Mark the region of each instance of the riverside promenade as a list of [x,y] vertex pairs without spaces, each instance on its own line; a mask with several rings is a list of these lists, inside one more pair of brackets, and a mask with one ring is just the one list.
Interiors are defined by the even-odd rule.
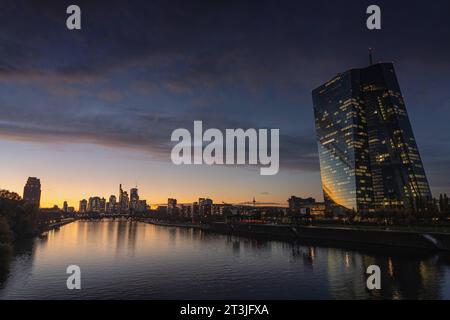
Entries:
[[145,219],[143,222],[161,226],[199,229],[210,232],[251,237],[294,241],[297,240],[309,240],[336,244],[343,243],[395,247],[400,247],[404,248],[450,252],[450,233],[431,230],[426,230],[390,227],[388,228],[377,227],[345,226],[313,226],[291,225],[265,224],[235,223],[222,223],[218,222],[209,224],[176,223],[155,221],[150,219]]

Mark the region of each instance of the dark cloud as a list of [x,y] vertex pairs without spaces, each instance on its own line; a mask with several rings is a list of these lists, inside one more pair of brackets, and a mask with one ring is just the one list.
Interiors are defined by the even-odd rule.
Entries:
[[[229,128],[281,128],[280,158],[283,168],[299,170],[318,170],[310,91],[343,70],[367,64],[366,48],[374,46],[376,59],[394,61],[407,102],[428,172],[432,177],[450,176],[450,169],[441,165],[447,158],[441,152],[432,157],[425,154],[436,152],[426,135],[430,132],[444,140],[444,148],[448,148],[450,134],[444,121],[449,115],[450,43],[449,2],[445,0],[433,1],[377,1],[383,11],[383,30],[370,33],[365,27],[365,9],[373,1],[267,1],[261,0],[237,1],[210,1],[202,0],[180,1],[76,1],[82,7],[82,31],[68,31],[65,27],[65,9],[73,1],[3,1],[0,13],[0,130],[1,136],[27,140],[89,142],[112,146],[148,150],[158,158],[168,159],[170,131],[180,127],[192,127],[192,120],[203,120],[208,127]],[[438,186],[446,185],[442,178],[431,178]],[[441,115],[428,114],[429,107],[440,111]]]

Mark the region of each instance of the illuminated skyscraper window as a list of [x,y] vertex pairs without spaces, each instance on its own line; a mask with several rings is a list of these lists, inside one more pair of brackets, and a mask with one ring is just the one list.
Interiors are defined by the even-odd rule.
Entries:
[[353,69],[339,75],[313,91],[313,98],[323,191],[328,209],[334,212],[357,210],[360,214],[382,209],[406,209],[412,207],[418,199],[431,198],[431,193],[395,73],[393,63],[381,63],[362,69]]
[[24,188],[23,198],[25,202],[34,205],[39,208],[40,207],[41,189],[40,179],[33,177],[29,177],[26,184]]

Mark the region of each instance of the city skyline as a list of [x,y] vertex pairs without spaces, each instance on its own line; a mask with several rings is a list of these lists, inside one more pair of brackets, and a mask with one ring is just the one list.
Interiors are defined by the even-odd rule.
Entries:
[[[300,311],[298,301],[450,300],[450,40],[450,0],[377,0],[277,0],[76,0],[0,0],[0,300],[132,301],[171,317],[271,317]],[[121,308],[99,306],[104,309],[129,311]]]
[[[75,208],[79,200],[97,194],[108,196],[116,193],[116,185],[140,186],[140,196],[154,203],[164,203],[170,196],[186,204],[201,195],[229,203],[241,203],[256,198],[265,203],[284,203],[291,194],[323,200],[318,155],[315,140],[314,118],[311,97],[311,90],[340,71],[367,65],[367,48],[374,47],[375,61],[394,61],[433,195],[449,192],[450,133],[446,130],[450,108],[450,94],[447,89],[450,70],[450,46],[444,41],[447,29],[438,25],[446,19],[434,19],[438,26],[410,23],[411,19],[421,20],[422,8],[418,3],[410,5],[408,17],[392,14],[401,10],[401,4],[379,1],[385,12],[382,31],[372,32],[365,28],[365,3],[346,6],[316,1],[307,5],[286,3],[282,6],[263,1],[256,6],[239,2],[232,5],[176,2],[152,4],[140,1],[124,9],[120,2],[112,1],[106,12],[101,5],[82,1],[84,27],[77,33],[64,29],[66,1],[38,6],[25,1],[9,2],[0,14],[4,25],[0,32],[5,50],[0,51],[0,97],[0,148],[4,151],[0,163],[0,188],[21,193],[26,178],[36,176],[42,180],[41,207],[51,207],[66,201]],[[273,177],[260,177],[256,167],[176,167],[170,161],[170,134],[172,130],[190,126],[194,120],[201,120],[210,128],[280,128],[280,173]],[[440,1],[427,10],[435,17],[443,16],[449,3]],[[116,14],[125,13],[117,24]]]
[[[119,192],[107,195],[101,193],[91,194],[72,203],[66,200],[65,199],[61,208],[59,203],[44,207],[40,206],[41,189],[40,179],[35,177],[29,177],[25,185],[23,195],[13,190],[0,189],[18,194],[21,199],[28,203],[33,204],[42,209],[51,209],[56,207],[63,210],[73,208],[75,212],[89,212],[90,202],[92,200],[101,200],[105,201],[105,207],[107,212],[108,203],[115,202],[120,205],[121,201],[121,194],[126,197],[129,205],[128,208],[132,207],[133,196],[135,201],[144,201],[147,206],[151,209],[155,209],[159,206],[167,206],[171,201],[175,201],[175,206],[180,205],[191,205],[201,199],[210,199],[210,197],[198,195],[189,201],[178,201],[177,198],[166,198],[165,202],[146,202],[150,199],[137,195],[141,192],[138,186],[130,187],[130,194],[122,188],[122,184],[119,184]],[[235,203],[222,201],[218,201],[219,204],[229,205],[246,206],[246,205],[261,206],[287,207],[289,200],[284,203],[262,202],[256,201],[256,196],[244,202]],[[37,180],[38,185],[39,183],[38,190],[39,191],[25,191],[31,187],[29,185],[35,184]],[[82,206],[84,206],[85,210],[81,210]],[[33,193],[31,195],[27,196],[27,194]],[[32,190],[36,188],[32,186]]]

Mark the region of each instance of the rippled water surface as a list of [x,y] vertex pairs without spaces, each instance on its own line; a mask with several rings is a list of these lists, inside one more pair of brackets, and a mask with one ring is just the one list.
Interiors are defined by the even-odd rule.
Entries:
[[[0,299],[63,299],[67,298],[88,299],[310,299],[420,298],[433,299],[450,297],[450,257],[387,249],[330,248],[322,246],[257,240],[203,232],[198,230],[156,226],[138,222],[105,220],[101,221],[78,221],[51,232],[46,239],[35,239],[17,247],[12,257],[0,259]],[[382,291],[367,292],[365,269],[374,263],[382,268]],[[81,269],[81,290],[68,290],[66,286],[66,269],[68,265],[78,265]]]

